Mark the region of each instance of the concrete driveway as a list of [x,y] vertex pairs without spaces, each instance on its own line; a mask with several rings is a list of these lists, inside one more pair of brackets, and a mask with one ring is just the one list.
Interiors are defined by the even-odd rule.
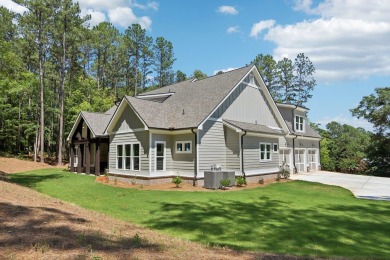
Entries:
[[317,171],[315,172],[301,173],[295,174],[291,174],[290,178],[294,180],[300,180],[312,182],[316,182],[331,185],[339,186],[345,188],[349,190],[358,198],[380,200],[385,200],[390,201],[390,178],[377,177],[357,175],[337,173],[333,172],[321,171]]

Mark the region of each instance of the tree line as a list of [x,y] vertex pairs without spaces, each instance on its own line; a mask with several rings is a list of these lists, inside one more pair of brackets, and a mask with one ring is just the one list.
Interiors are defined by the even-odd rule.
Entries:
[[353,115],[359,118],[363,118],[374,125],[374,132],[367,131],[362,128],[356,128],[352,126],[335,122],[328,123],[325,130],[313,125],[322,136],[321,145],[321,166],[326,170],[348,173],[363,174],[367,174],[385,177],[390,177],[390,87],[376,88],[375,94],[363,97],[359,104],[356,108],[350,110]]
[[111,23],[103,22],[93,27],[88,26],[89,16],[81,17],[79,5],[71,0],[47,0],[37,1],[17,0],[16,2],[29,10],[20,15],[0,6],[0,142],[1,150],[15,154],[33,151],[35,161],[39,153],[42,162],[46,151],[49,156],[56,155],[60,164],[65,150],[64,137],[70,130],[69,122],[73,122],[81,110],[101,112],[111,107],[116,96],[135,95],[149,87],[161,87],[174,82],[174,74],[172,67],[175,61],[172,43],[162,37],[152,38],[137,24],[133,24],[121,34]]

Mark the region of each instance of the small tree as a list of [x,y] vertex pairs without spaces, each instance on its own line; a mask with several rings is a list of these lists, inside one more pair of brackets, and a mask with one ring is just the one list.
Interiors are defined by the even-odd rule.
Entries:
[[176,188],[179,188],[181,183],[182,183],[182,179],[179,175],[174,177],[173,176],[172,183],[174,183],[176,186]]

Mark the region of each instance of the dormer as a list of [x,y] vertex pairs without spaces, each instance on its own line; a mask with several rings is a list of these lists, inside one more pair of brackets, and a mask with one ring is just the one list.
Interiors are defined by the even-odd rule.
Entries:
[[301,133],[306,133],[307,115],[307,113],[309,109],[304,107],[291,104],[281,103],[276,103],[278,108],[282,115],[282,116],[286,122],[290,124],[290,129],[291,127],[292,132]]

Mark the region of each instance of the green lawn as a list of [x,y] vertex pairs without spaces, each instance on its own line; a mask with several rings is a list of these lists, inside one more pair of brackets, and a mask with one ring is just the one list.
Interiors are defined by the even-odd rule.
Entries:
[[286,183],[278,183],[261,188],[230,192],[200,192],[154,191],[118,188],[95,183],[94,177],[73,174],[51,169],[11,175],[13,181],[32,188],[49,195],[123,220],[132,222],[186,239],[208,244],[214,244],[226,246],[241,250],[249,250],[306,256],[335,256],[359,258],[390,258],[390,203],[385,201],[375,201],[356,199],[349,191],[336,187],[297,181]]

